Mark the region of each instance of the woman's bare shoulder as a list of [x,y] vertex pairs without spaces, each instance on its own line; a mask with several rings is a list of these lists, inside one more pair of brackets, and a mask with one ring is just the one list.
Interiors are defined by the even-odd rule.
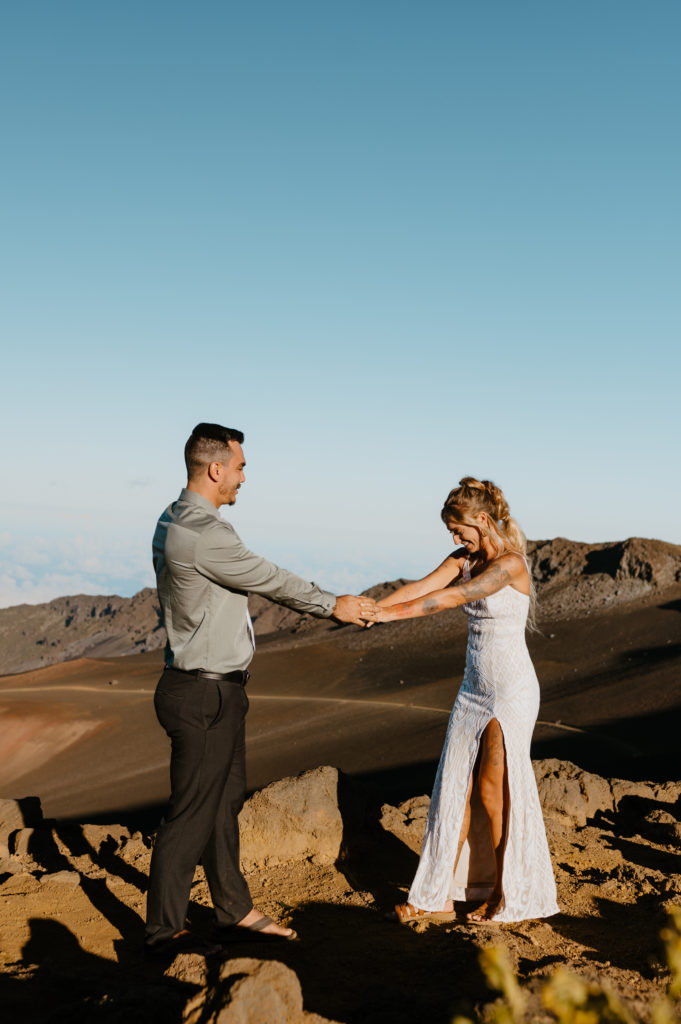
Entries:
[[520,552],[514,551],[507,551],[500,555],[496,561],[502,562],[510,569],[511,566],[516,566],[527,571],[527,562],[524,556]]
[[496,564],[506,572],[515,588],[526,594],[530,592],[531,583],[529,570],[527,562],[523,555],[518,552],[506,552],[494,560]]

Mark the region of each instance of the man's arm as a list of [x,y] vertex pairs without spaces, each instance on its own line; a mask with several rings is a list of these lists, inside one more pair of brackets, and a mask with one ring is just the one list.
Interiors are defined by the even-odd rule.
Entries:
[[364,625],[359,613],[365,606],[367,611],[375,605],[369,598],[358,598],[347,595],[338,598],[314,584],[252,552],[245,546],[231,525],[224,522],[216,522],[214,526],[202,533],[198,541],[195,554],[196,569],[214,582],[231,589],[262,594],[274,601],[300,612],[307,612],[320,617],[334,617],[340,621]]

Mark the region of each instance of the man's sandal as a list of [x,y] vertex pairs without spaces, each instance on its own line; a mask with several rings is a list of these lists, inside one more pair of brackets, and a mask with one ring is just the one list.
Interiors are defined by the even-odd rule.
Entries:
[[146,942],[144,948],[144,959],[151,962],[172,962],[176,956],[184,953],[195,954],[209,958],[223,956],[223,947],[219,944],[213,943],[185,929],[174,935],[156,942]]
[[231,942],[252,942],[265,944],[272,942],[291,941],[297,939],[297,933],[293,930],[288,935],[262,931],[268,926],[276,923],[268,915],[264,915],[249,925],[234,925],[216,928],[216,935],[220,941]]
[[457,916],[454,911],[427,911],[419,909],[408,903],[404,904],[396,904],[394,910],[394,917],[402,924],[407,924],[422,920],[430,920],[446,922],[451,921],[455,921]]

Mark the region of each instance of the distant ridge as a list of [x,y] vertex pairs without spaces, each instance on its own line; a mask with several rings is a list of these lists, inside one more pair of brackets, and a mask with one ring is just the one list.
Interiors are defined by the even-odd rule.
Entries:
[[622,541],[598,544],[588,544],[560,538],[550,540],[528,541],[528,554],[540,602],[538,613],[541,619],[574,618],[616,605],[653,597],[681,582],[681,546],[653,539],[632,538]]
[[[155,589],[145,588],[131,598],[80,595],[58,598],[40,605],[20,605],[0,610],[0,675],[28,671],[84,656],[104,658],[146,652],[161,648],[166,643]],[[681,546],[657,540],[634,538],[619,542],[589,544],[559,538],[528,542],[528,552],[540,601],[538,611],[540,620],[576,618],[620,604],[653,599],[681,581]],[[328,628],[328,623],[297,613],[253,594],[248,601],[257,635]],[[378,584],[367,591],[375,597],[389,592],[404,581]]]

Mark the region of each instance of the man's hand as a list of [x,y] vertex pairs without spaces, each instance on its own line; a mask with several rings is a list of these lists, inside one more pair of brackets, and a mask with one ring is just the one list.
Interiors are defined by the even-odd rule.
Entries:
[[332,612],[332,617],[341,622],[355,624],[362,627],[366,626],[366,619],[375,614],[376,604],[371,598],[348,595],[342,595],[337,598],[335,606]]

